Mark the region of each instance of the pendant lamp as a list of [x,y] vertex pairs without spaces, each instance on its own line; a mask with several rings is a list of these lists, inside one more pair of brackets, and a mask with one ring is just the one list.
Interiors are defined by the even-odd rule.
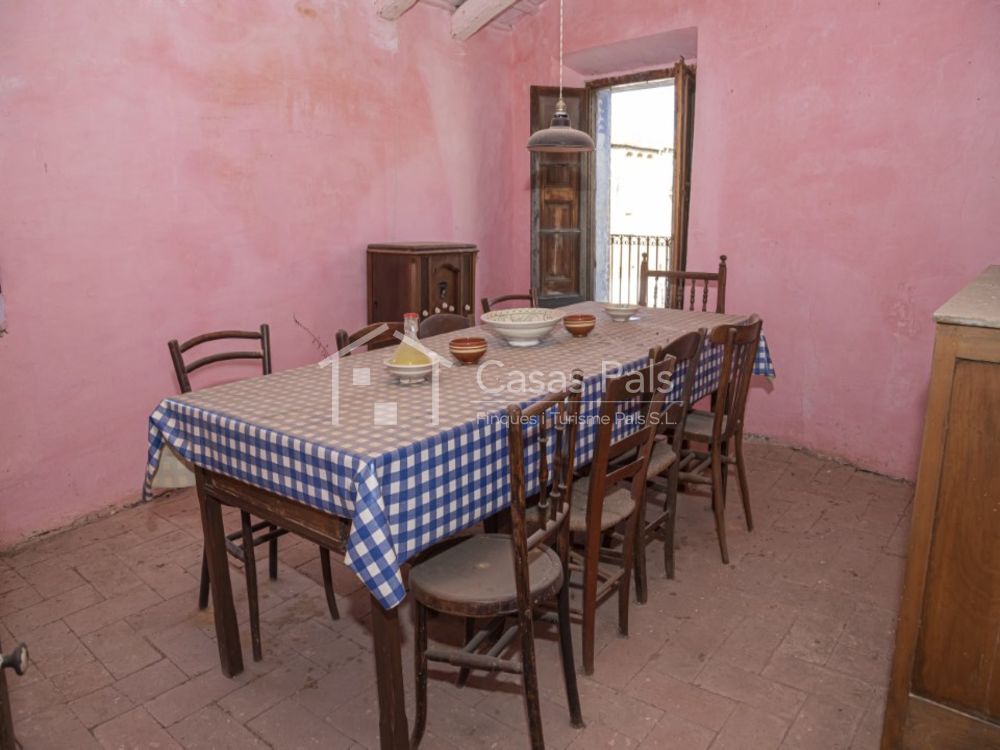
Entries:
[[559,97],[550,126],[531,135],[527,144],[528,151],[547,153],[577,153],[594,151],[595,145],[590,135],[572,127],[563,95],[563,37],[564,1],[560,0],[559,51]]

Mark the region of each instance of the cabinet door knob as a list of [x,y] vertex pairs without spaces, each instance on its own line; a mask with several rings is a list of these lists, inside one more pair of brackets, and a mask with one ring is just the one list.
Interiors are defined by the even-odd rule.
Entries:
[[467,304],[464,306],[464,310],[467,312],[471,311],[469,310],[471,309],[469,304]]
[[424,310],[423,309],[422,314],[426,318],[429,314],[428,310]]
[[436,314],[441,312],[440,307],[435,307],[435,312]]

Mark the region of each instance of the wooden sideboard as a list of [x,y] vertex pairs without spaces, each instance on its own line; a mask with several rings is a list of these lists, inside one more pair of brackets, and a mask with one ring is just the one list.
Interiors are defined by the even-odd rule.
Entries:
[[368,245],[367,254],[368,322],[401,321],[405,312],[417,312],[422,318],[440,311],[475,317],[475,274],[477,246],[466,244],[425,242],[421,243],[393,243]]
[[935,313],[936,336],[922,450],[915,495],[909,553],[882,739],[882,750],[944,750],[1000,748],[1000,266],[992,266]]

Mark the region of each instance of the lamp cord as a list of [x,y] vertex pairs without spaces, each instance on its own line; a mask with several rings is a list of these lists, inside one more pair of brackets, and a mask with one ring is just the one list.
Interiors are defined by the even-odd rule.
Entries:
[[560,0],[559,33],[559,99],[562,100],[563,96],[563,45],[564,23],[564,4],[563,0]]

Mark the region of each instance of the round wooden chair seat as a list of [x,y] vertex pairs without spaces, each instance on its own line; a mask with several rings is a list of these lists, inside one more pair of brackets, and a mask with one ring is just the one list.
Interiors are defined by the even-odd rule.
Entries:
[[[635,504],[628,489],[619,487],[604,498],[601,520],[601,529],[606,530],[615,526],[630,516],[635,508]],[[584,477],[574,481],[573,494],[571,505],[570,528],[572,532],[582,532],[586,530],[586,525],[588,498],[590,487],[590,477]]]
[[[443,613],[465,616],[485,617],[517,611],[517,601],[513,554],[510,536],[505,534],[478,534],[412,568],[409,577],[410,593],[424,606]],[[533,603],[549,599],[559,591],[563,580],[561,560],[555,551],[545,546],[540,546],[528,552],[529,564],[530,590]]]
[[650,456],[646,474],[647,478],[653,478],[664,474],[677,460],[677,455],[673,450],[668,440],[656,440]]

